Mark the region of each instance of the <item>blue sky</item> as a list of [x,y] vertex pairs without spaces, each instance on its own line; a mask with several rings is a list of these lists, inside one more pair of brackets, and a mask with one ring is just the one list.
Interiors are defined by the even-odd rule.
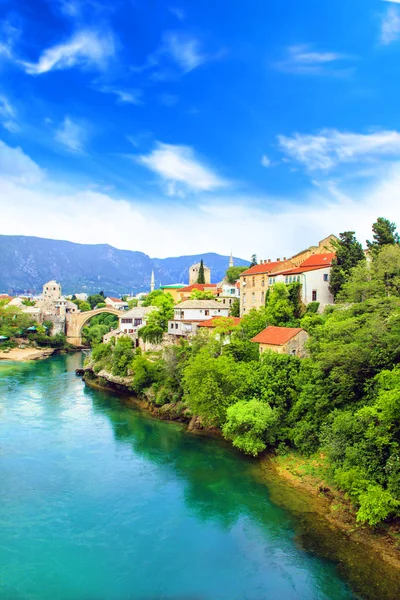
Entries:
[[331,233],[354,228],[362,241],[370,234],[370,225],[378,215],[400,221],[400,0],[342,0],[318,2],[311,0],[183,1],[149,0],[0,0],[0,233],[34,235],[90,243],[109,243],[120,248],[140,250],[157,257],[213,251],[247,257],[256,251],[260,258],[289,255]]

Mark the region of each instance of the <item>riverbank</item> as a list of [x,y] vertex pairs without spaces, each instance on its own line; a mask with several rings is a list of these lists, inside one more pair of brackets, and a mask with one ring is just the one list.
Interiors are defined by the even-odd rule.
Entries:
[[21,361],[35,360],[39,360],[47,358],[53,355],[56,350],[53,348],[41,348],[27,347],[25,348],[14,348],[6,350],[0,350],[0,360],[7,360],[20,362]]
[[[329,475],[329,468],[323,456],[307,458],[292,452],[282,455],[268,455],[254,460],[254,472],[272,490],[271,499],[279,505],[295,512],[301,504],[301,513],[307,515],[305,521],[319,519],[322,530],[324,522],[328,528],[331,536],[342,536],[342,553],[334,559],[342,562],[348,543],[361,545],[363,552],[371,552],[371,560],[379,560],[381,566],[376,575],[370,578],[375,592],[381,581],[381,574],[400,590],[400,523],[395,522],[374,527],[357,523],[354,509],[343,493],[334,486]],[[90,367],[86,367],[84,379],[87,385],[100,389],[105,389],[118,393],[125,405],[137,406],[157,419],[182,422],[186,427],[188,432],[210,436],[222,435],[218,430],[203,427],[199,418],[191,415],[184,403],[166,404],[160,407],[154,405],[149,398],[144,397],[140,398],[134,397],[129,387],[132,378],[119,378],[102,371],[96,375]],[[332,558],[331,550],[326,550],[326,556]],[[385,591],[385,598],[392,597]]]

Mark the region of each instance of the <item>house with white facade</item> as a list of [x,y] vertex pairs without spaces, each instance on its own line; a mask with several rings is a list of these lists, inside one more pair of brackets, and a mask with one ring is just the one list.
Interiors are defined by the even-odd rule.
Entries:
[[104,302],[105,302],[106,306],[108,306],[118,310],[127,310],[128,308],[128,303],[118,298],[111,297],[107,297]]
[[288,284],[298,282],[302,284],[302,300],[306,305],[311,302],[319,302],[321,309],[330,304],[334,304],[334,299],[329,289],[330,272],[333,259],[335,258],[335,253],[313,254],[297,267],[274,274],[270,274],[269,282],[270,286],[277,282]]
[[112,337],[129,336],[135,341],[135,345],[139,346],[138,333],[139,329],[146,325],[146,316],[157,308],[153,306],[149,306],[147,307],[135,307],[128,311],[124,311],[119,318],[118,328],[111,331],[103,336],[103,343],[108,343]]
[[176,337],[187,337],[196,333],[197,326],[200,322],[205,321],[218,316],[225,317],[229,316],[229,306],[225,306],[219,302],[212,300],[187,300],[174,307],[174,319],[168,322],[168,333]]

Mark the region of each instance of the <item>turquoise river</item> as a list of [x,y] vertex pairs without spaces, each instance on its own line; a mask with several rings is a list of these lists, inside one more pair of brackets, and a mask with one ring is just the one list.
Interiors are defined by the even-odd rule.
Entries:
[[280,495],[254,474],[254,462],[243,457],[221,441],[188,434],[183,426],[157,421],[137,409],[127,407],[113,394],[88,388],[73,371],[81,364],[81,354],[74,354],[31,363],[0,362],[0,598],[7,600],[302,600],[320,599],[340,600],[399,597],[391,584],[386,592],[375,593],[365,582],[375,565],[353,565],[349,567],[337,560],[328,560],[325,543],[317,541],[326,534],[331,541],[340,536],[330,532],[321,533],[321,524],[313,534],[312,520],[276,500]]

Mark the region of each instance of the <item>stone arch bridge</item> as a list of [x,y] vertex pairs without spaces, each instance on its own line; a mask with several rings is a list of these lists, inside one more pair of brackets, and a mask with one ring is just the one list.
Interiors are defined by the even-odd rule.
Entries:
[[117,316],[121,316],[121,311],[110,307],[105,307],[89,311],[66,314],[66,336],[69,343],[76,346],[82,346],[82,330],[86,323],[94,316],[104,313],[112,314]]

